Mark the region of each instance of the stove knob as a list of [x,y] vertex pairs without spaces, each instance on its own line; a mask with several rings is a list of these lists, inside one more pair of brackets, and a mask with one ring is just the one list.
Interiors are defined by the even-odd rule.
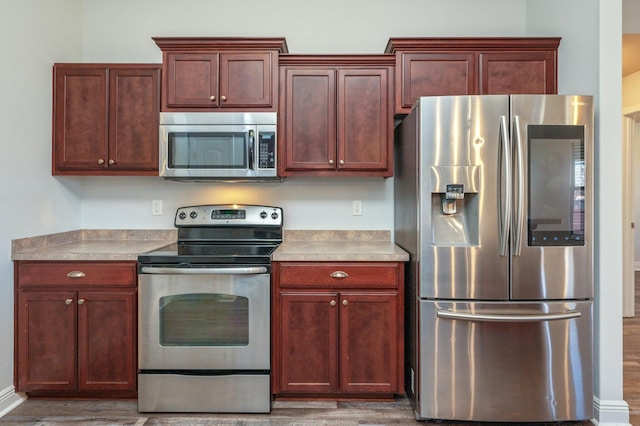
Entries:
[[278,219],[278,213],[276,212],[272,212],[271,217],[274,220]]
[[197,212],[196,211],[192,211],[190,212],[190,216],[192,219],[196,219],[197,215]]
[[260,217],[263,219],[267,218],[268,215],[267,212],[263,211],[261,212],[260,213]]
[[186,213],[184,212],[180,212],[179,214],[179,218],[182,220],[184,220],[186,217]]

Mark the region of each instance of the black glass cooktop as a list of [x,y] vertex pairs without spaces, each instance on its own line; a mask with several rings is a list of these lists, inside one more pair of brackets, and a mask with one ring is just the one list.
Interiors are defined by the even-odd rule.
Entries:
[[138,256],[138,261],[142,263],[165,264],[269,264],[271,261],[271,255],[278,246],[271,244],[267,245],[253,244],[249,245],[241,244],[205,244],[183,243],[174,243],[154,251],[142,254]]

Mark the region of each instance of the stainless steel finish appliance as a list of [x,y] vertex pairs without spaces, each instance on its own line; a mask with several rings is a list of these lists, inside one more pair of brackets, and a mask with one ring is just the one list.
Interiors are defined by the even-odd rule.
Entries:
[[411,254],[406,274],[408,292],[408,328],[407,391],[414,405],[417,418],[502,422],[540,422],[590,419],[592,415],[592,319],[593,281],[592,188],[593,104],[590,96],[492,95],[486,96],[422,97],[396,130],[395,219],[395,242]]
[[263,112],[160,112],[159,151],[160,155],[159,172],[162,177],[175,180],[218,181],[279,181],[277,174],[277,113]]
[[282,209],[276,207],[239,205],[206,205],[179,208],[174,222],[178,229],[178,243],[139,256],[139,345],[138,410],[142,412],[244,412],[267,413],[271,411],[270,368],[270,288],[271,256],[282,240]]

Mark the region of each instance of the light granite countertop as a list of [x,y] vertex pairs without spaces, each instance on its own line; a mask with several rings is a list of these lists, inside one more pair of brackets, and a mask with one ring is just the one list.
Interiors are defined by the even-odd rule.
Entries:
[[285,230],[283,242],[273,254],[272,261],[409,261],[409,254],[391,241],[391,231],[331,231]]
[[[79,230],[12,240],[11,260],[68,261],[136,261],[139,254],[151,251],[175,242],[177,238],[177,230]],[[391,241],[390,231],[331,231],[284,230],[283,242],[273,254],[272,261],[407,261],[410,256]]]
[[72,231],[12,240],[11,260],[90,261],[136,261],[139,254],[154,250],[177,241],[177,230],[77,230]]

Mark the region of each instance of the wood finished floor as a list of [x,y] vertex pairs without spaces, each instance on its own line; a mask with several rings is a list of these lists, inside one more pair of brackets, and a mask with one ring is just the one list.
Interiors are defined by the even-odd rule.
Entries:
[[623,367],[624,383],[623,396],[629,407],[631,425],[640,425],[640,272],[636,270],[635,277],[635,316],[632,318],[623,318]]
[[[135,426],[182,425],[298,425],[302,426],[331,425],[432,425],[481,426],[489,423],[467,422],[416,422],[410,404],[406,398],[400,398],[393,402],[370,402],[362,403],[309,401],[301,402],[275,401],[271,415],[255,415],[227,414],[205,415],[138,413],[136,409],[136,401],[128,400],[93,401],[27,400],[0,419],[0,426],[22,426],[31,425],[44,426],[81,425],[85,426],[130,425]],[[640,425],[640,272],[636,272],[635,291],[636,298],[635,317],[623,319],[624,341],[624,398],[630,407],[630,425]],[[571,423],[555,423],[554,426],[564,425],[581,426],[592,424],[589,422],[573,422]],[[529,422],[526,426],[536,426]]]

